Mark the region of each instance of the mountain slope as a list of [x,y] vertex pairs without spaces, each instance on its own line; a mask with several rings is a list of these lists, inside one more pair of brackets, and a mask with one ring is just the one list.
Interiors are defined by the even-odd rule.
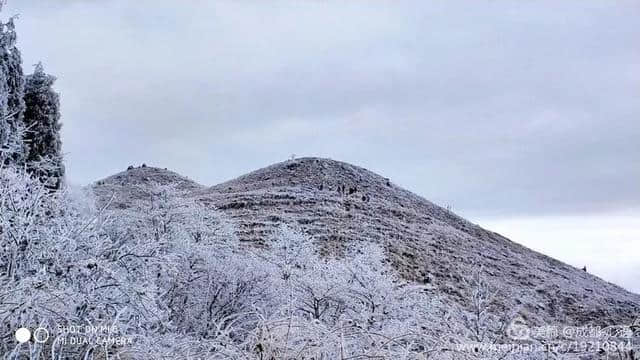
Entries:
[[313,238],[324,251],[340,254],[346,248],[357,248],[361,242],[374,242],[384,245],[388,259],[406,279],[429,284],[432,292],[464,307],[469,307],[469,293],[465,281],[474,271],[481,269],[498,291],[503,310],[519,308],[521,316],[532,324],[629,324],[640,310],[640,297],[583,271],[521,246],[495,233],[485,230],[365,169],[342,162],[317,158],[302,158],[272,165],[210,188],[205,188],[173,173],[158,169],[135,169],[98,182],[94,189],[100,199],[106,199],[109,193],[116,193],[113,207],[126,207],[127,198],[145,195],[139,190],[154,183],[175,183],[190,197],[217,211],[223,212],[233,221],[241,240],[265,244],[279,224],[292,224]]

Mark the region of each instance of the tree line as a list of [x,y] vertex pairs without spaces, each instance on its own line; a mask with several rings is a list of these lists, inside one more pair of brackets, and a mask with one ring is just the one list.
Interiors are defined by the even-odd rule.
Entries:
[[60,134],[61,122],[59,94],[52,88],[57,78],[46,73],[41,63],[36,64],[32,73],[25,75],[23,68],[21,52],[17,46],[17,36],[14,18],[10,18],[7,22],[0,22],[0,157],[3,167],[10,164],[26,168],[28,172],[45,183],[49,189],[61,189],[65,172]]

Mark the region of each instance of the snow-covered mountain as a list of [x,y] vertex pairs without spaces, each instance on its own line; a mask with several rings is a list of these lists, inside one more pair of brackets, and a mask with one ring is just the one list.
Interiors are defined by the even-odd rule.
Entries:
[[302,158],[275,164],[212,187],[205,187],[170,171],[149,167],[134,168],[94,183],[94,191],[102,203],[110,200],[113,210],[130,208],[133,200],[145,198],[145,189],[160,184],[173,184],[180,188],[184,197],[197,201],[212,211],[221,212],[232,222],[239,240],[262,247],[281,224],[288,224],[302,230],[326,253],[346,254],[370,242],[382,245],[388,262],[407,280],[420,284],[453,306],[469,309],[472,305],[466,286],[469,276],[480,269],[494,287],[498,289],[500,306],[504,311],[518,309],[518,314],[530,324],[599,325],[630,324],[640,311],[640,296],[583,271],[517,244],[498,234],[484,229],[425,199],[395,185],[390,180],[358,166],[323,158]]

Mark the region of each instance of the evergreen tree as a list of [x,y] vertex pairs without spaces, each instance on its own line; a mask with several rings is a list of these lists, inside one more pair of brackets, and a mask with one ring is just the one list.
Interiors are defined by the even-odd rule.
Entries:
[[24,96],[25,81],[22,66],[21,54],[16,45],[17,38],[13,18],[6,23],[0,23],[0,148],[5,162],[12,162],[20,164],[24,163],[26,157],[27,149],[26,144],[22,142],[21,135],[24,129],[23,117],[25,109]]
[[37,64],[34,73],[27,76],[24,97],[26,108],[24,115],[24,123],[28,130],[25,134],[25,140],[29,147],[27,159],[27,167],[40,179],[47,182],[51,188],[57,189],[61,186],[64,175],[64,168],[60,134],[61,127],[59,105],[59,94],[51,88],[57,78],[44,72],[43,64]]

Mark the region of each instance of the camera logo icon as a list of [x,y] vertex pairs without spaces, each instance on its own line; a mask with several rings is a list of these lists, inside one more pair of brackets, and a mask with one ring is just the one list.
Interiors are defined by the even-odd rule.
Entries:
[[516,317],[509,325],[506,330],[506,335],[510,338],[514,340],[529,340],[531,333],[531,331],[526,322],[522,317]]
[[34,330],[33,333],[26,327],[22,327],[17,329],[15,333],[15,338],[18,343],[25,343],[29,341],[33,338],[34,342],[39,343],[45,343],[49,338],[49,333],[47,329],[43,327],[39,327]]
[[31,338],[31,333],[29,329],[23,327],[16,330],[15,335],[16,340],[20,343],[24,343],[28,342]]

